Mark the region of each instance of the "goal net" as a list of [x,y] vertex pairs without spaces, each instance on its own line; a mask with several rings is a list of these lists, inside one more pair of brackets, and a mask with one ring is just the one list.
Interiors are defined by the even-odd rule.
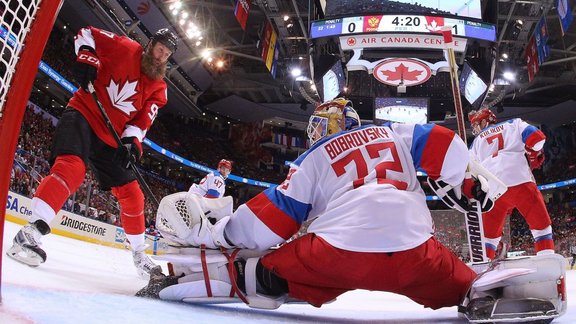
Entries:
[[0,140],[0,193],[0,221],[0,242],[2,242],[4,229],[5,209],[14,155],[20,129],[26,105],[44,48],[62,2],[62,0],[0,0]]

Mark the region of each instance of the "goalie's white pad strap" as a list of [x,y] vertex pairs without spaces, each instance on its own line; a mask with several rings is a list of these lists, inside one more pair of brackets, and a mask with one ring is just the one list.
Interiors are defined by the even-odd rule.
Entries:
[[[204,280],[199,280],[182,283],[179,283],[162,289],[159,293],[159,297],[164,300],[182,301],[186,298],[208,298],[207,295],[206,286]],[[230,291],[232,287],[231,284],[220,280],[210,280],[210,285],[213,297],[225,297],[229,298]]]

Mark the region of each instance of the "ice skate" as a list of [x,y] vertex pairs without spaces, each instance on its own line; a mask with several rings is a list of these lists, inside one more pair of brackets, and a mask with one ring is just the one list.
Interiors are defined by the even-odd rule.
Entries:
[[42,220],[38,220],[33,223],[30,223],[22,228],[14,237],[13,244],[6,253],[10,257],[17,261],[27,265],[35,267],[46,261],[47,257],[46,253],[40,246],[40,240],[41,236],[50,233],[50,228],[48,224]]
[[150,277],[151,273],[161,273],[162,271],[160,266],[156,264],[146,255],[145,251],[145,247],[138,247],[140,248],[135,248],[132,252],[134,264],[137,270],[138,275],[142,278],[148,280]]

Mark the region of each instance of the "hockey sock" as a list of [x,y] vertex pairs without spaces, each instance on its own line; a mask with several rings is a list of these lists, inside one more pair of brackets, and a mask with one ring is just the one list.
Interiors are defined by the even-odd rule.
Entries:
[[145,229],[144,210],[144,196],[136,180],[135,180],[127,184],[117,187],[112,187],[112,193],[117,199],[121,208],[121,214],[120,212],[122,226],[127,234],[139,234],[144,233]]
[[61,208],[68,197],[78,189],[84,178],[85,170],[85,166],[83,162],[78,156],[70,155],[64,155],[56,158],[55,162],[50,171],[50,175],[44,178],[38,187],[34,198],[44,203],[35,204],[46,208],[50,207],[53,211],[42,212],[42,207],[37,210],[33,210],[33,214],[41,213],[35,217],[45,220],[49,224],[56,214]]

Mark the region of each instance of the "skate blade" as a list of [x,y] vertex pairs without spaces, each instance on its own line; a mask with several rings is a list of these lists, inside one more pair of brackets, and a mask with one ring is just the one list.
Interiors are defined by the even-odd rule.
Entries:
[[45,262],[45,260],[39,254],[28,248],[19,246],[14,244],[6,253],[9,257],[19,262],[32,267],[36,267]]
[[160,274],[162,273],[162,269],[161,266],[157,265],[150,270],[150,273],[147,272],[143,269],[136,267],[136,270],[139,277],[144,280],[149,281],[151,275],[149,274],[156,275]]

